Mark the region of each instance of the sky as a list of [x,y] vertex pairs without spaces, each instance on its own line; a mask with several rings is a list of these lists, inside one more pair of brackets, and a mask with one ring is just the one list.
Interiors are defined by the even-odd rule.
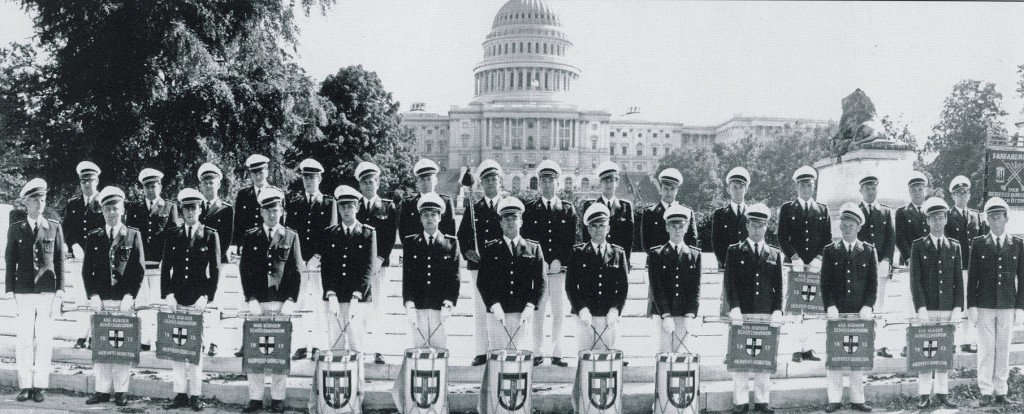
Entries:
[[[889,115],[906,123],[922,143],[939,118],[944,100],[959,80],[972,79],[995,83],[1009,116],[1004,119],[1011,133],[1017,130],[1012,123],[1023,120],[1024,101],[1016,94],[1017,66],[1024,63],[1024,3],[838,2],[736,2],[549,0],[574,46],[567,56],[583,73],[574,85],[573,101],[583,109],[600,109],[618,115],[638,105],[643,119],[716,126],[735,114],[839,120],[842,98],[860,87],[874,102],[880,115]],[[473,99],[473,67],[484,58],[481,45],[503,0],[340,0],[326,13],[302,17],[297,61],[318,81],[346,66],[359,64],[377,73],[404,111],[412,102],[423,102],[427,111],[446,114],[451,105],[465,105]],[[0,0],[0,45],[32,37],[31,17],[9,0]]]

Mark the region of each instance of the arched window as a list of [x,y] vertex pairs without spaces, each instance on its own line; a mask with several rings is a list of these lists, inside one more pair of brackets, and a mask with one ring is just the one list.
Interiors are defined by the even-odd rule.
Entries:
[[570,177],[566,177],[564,181],[565,189],[570,190],[574,188],[573,185],[573,179]]
[[521,177],[517,176],[514,176],[512,180],[512,190],[513,192],[517,192],[520,190],[521,186]]
[[462,143],[462,147],[465,148],[469,148],[470,146],[470,135],[468,134],[462,134],[461,137]]
[[428,153],[432,153],[433,147],[433,141],[429,141],[429,140],[425,142],[425,152]]
[[538,188],[538,178],[536,177],[531,177],[530,180],[529,188],[532,190],[537,190]]
[[585,177],[581,179],[581,191],[589,191],[590,189],[590,183],[588,178]]

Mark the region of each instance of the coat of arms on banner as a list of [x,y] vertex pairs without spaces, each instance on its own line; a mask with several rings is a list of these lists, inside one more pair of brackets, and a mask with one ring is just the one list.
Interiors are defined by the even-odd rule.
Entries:
[[440,393],[440,371],[434,370],[412,370],[410,377],[411,382],[410,386],[412,398],[419,408],[426,409],[434,405],[438,400]]
[[615,404],[617,396],[618,378],[617,372],[613,371],[605,372],[589,372],[588,391],[590,402],[596,408],[602,410],[610,408]]
[[498,380],[499,385],[498,396],[498,400],[501,407],[509,411],[516,411],[523,407],[526,401],[528,377],[527,372],[519,372],[517,373],[498,373]]
[[671,371],[667,372],[666,393],[670,402],[674,407],[682,409],[690,406],[696,397],[695,380],[696,371]]

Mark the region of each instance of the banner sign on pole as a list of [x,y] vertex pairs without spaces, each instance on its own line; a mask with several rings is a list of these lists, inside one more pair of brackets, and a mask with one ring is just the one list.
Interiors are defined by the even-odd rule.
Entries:
[[128,365],[135,365],[139,364],[140,342],[140,319],[135,316],[129,316],[99,313],[91,315],[91,323],[93,335],[92,346],[92,363],[106,363]]
[[729,346],[726,359],[727,371],[732,372],[776,373],[777,368],[777,360],[779,328],[763,324],[746,324],[739,326],[731,326],[729,336]]
[[157,317],[157,326],[156,357],[160,359],[195,364],[199,362],[202,351],[203,321],[203,314],[197,314],[166,312],[158,312]]
[[244,373],[289,374],[290,366],[290,345],[292,330],[292,323],[288,321],[258,320],[246,320],[243,325],[243,356],[242,365]]
[[816,272],[802,271],[788,271],[788,285],[786,301],[784,310],[786,314],[815,313],[821,313],[825,311],[821,294],[820,273]]
[[1024,151],[1020,148],[1012,149],[1008,147],[1004,148],[996,147],[987,147],[985,186],[985,199],[997,196],[1003,198],[1009,206],[1014,207],[1024,206]]
[[907,328],[907,344],[908,348],[907,355],[908,372],[913,373],[929,372],[933,370],[943,371],[954,368],[953,362],[954,352],[954,339],[955,325],[925,325],[923,326],[912,326]]
[[872,369],[874,356],[875,322],[871,320],[828,320],[826,328],[826,338],[827,342],[826,351],[826,369],[844,369],[860,371],[868,371]]

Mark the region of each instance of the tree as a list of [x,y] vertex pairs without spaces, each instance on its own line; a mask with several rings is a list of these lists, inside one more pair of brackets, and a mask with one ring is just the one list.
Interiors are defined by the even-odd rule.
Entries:
[[40,119],[33,115],[39,110],[41,99],[45,94],[39,81],[40,77],[36,63],[38,53],[28,44],[12,44],[8,47],[0,50],[0,144],[5,149],[4,156],[0,161],[0,199],[10,203],[19,197],[21,187],[25,180],[23,173],[25,165],[37,164],[40,158],[34,155],[33,146],[41,129]]
[[324,182],[327,189],[342,184],[357,185],[353,172],[359,162],[367,160],[374,162],[381,168],[381,193],[401,196],[416,184],[411,171],[416,159],[414,133],[400,124],[399,105],[385,89],[375,72],[367,71],[360,65],[340,69],[336,74],[328,76],[320,85],[319,95],[331,104],[327,122],[321,129],[321,134],[297,140],[288,158],[295,162],[308,157],[316,159],[326,167]]
[[724,184],[718,157],[712,149],[712,145],[696,145],[683,147],[675,150],[661,158],[657,171],[661,171],[666,168],[676,168],[683,175],[683,181],[679,189],[685,203],[698,212],[709,212],[718,207],[723,198]]
[[942,188],[956,175],[964,175],[976,184],[971,187],[972,199],[982,203],[985,161],[985,148],[988,136],[1005,136],[1006,130],[999,118],[1008,114],[1001,108],[1002,95],[996,91],[994,83],[984,83],[969,79],[961,81],[954,86],[952,94],[945,99],[940,120],[933,128],[924,149],[927,154],[936,156],[925,168],[932,175],[934,185]]

